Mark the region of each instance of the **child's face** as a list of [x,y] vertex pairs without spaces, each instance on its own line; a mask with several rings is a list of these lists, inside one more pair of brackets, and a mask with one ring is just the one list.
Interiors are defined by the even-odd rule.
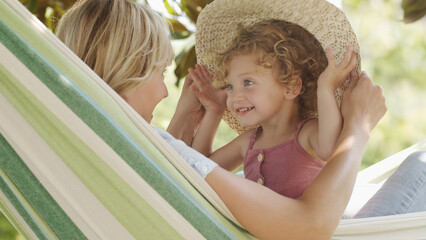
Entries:
[[163,72],[165,68],[161,69],[157,69],[154,73],[152,78],[140,84],[139,86],[124,94],[123,97],[128,103],[130,105],[149,123],[151,122],[153,116],[152,115],[153,112],[158,103],[163,99],[168,96],[168,92],[164,80]]
[[226,79],[228,90],[227,106],[231,112],[243,126],[253,126],[267,123],[270,121],[275,121],[285,107],[284,102],[285,98],[286,86],[282,83],[278,82],[274,76],[272,68],[266,68],[261,66],[256,63],[257,58],[255,54],[247,54],[245,55],[238,55],[232,58],[228,64],[229,73]]

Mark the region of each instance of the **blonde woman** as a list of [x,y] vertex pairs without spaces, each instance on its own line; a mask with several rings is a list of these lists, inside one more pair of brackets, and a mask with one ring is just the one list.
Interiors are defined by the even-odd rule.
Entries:
[[[97,0],[90,1],[80,0],[61,18],[55,33],[59,38],[91,68],[114,90],[122,97],[149,123],[152,118],[152,112],[157,104],[168,95],[166,87],[163,81],[163,73],[166,67],[171,64],[174,57],[168,26],[164,19],[148,7],[126,1]],[[203,114],[200,104],[189,94],[183,94],[178,105],[177,114],[170,124],[170,130],[176,138],[185,139],[186,144],[192,142],[192,135],[187,133],[194,131],[192,124],[198,122]],[[184,93],[191,80],[189,79],[184,87]],[[148,90],[143,95],[141,89]],[[181,125],[180,121],[187,123]]]
[[[300,199],[288,199],[260,185],[238,177],[221,168],[163,130],[155,128],[166,141],[170,143],[207,182],[218,194],[237,219],[249,232],[262,239],[329,239],[336,227],[348,202],[366,143],[370,132],[385,113],[386,109],[380,87],[374,85],[365,73],[358,77],[354,77],[343,99],[342,114],[344,121],[342,132],[338,140],[335,154],[330,159],[325,167]],[[147,122],[151,121],[153,108],[167,95],[162,73],[173,57],[167,25],[164,20],[148,7],[141,6],[129,0],[84,0],[77,3],[60,21],[57,34],[62,40],[137,111]],[[201,117],[199,104],[189,91],[185,91],[179,102],[170,130],[176,136],[190,140]],[[178,131],[176,126],[185,127]]]

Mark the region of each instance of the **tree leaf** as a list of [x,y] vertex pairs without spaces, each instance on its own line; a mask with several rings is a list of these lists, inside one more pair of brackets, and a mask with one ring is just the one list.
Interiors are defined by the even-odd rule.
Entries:
[[416,21],[420,19],[425,16],[426,12],[426,0],[404,0],[401,2],[401,6],[404,12],[404,14],[403,19],[405,23],[411,23]]
[[[180,16],[181,14],[177,12],[175,8],[170,4],[168,0],[163,0],[163,3],[165,7],[169,14],[173,15],[174,16]],[[171,1],[174,2],[176,1]]]
[[202,10],[207,4],[212,2],[214,0],[181,0],[182,9],[187,15],[194,23],[196,22],[199,15]]
[[[57,22],[63,15],[77,0],[20,0],[21,3],[26,6],[28,10],[34,14],[40,21],[52,31],[55,29]],[[47,17],[47,13],[49,13]]]
[[192,68],[196,65],[196,60],[195,45],[194,45],[187,51],[183,51],[175,57],[176,67],[174,72],[177,79],[175,84],[178,88],[181,79],[187,75],[188,73],[188,68]]
[[191,35],[191,33],[187,28],[187,27],[177,20],[175,19],[167,19],[167,20],[171,25],[171,29],[170,29],[173,35],[173,38],[176,39],[182,39],[186,38]]

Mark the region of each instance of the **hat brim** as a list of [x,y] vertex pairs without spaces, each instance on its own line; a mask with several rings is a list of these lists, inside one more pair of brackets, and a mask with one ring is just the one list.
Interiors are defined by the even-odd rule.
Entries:
[[[238,34],[239,26],[249,26],[255,23],[263,20],[272,19],[284,20],[298,25],[304,28],[314,35],[316,39],[320,42],[324,50],[329,46],[333,47],[334,57],[338,63],[343,59],[347,46],[352,45],[354,50],[357,54],[357,63],[356,70],[360,72],[360,62],[359,47],[356,36],[348,20],[343,12],[332,4],[324,0],[223,0],[215,0],[204,8],[198,17],[196,25],[197,29],[196,36],[196,53],[198,63],[204,65],[211,71],[217,67],[218,55],[226,51]],[[226,110],[223,118],[228,125],[238,133],[242,133],[248,129],[241,126],[228,110]],[[344,84],[336,90],[336,99],[340,105],[342,94],[347,84]]]

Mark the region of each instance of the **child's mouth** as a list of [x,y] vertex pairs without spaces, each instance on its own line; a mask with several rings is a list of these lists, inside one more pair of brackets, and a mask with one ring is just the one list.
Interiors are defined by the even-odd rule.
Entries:
[[245,108],[241,108],[237,109],[237,111],[238,113],[242,113],[247,112],[255,108],[253,107],[243,107]]

